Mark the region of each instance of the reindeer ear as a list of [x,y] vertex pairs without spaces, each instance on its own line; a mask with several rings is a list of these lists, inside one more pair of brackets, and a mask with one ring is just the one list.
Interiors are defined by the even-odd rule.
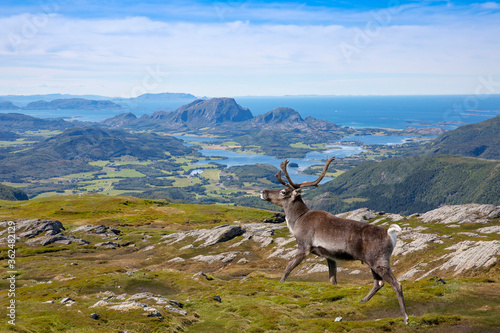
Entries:
[[301,189],[295,189],[292,193],[291,195],[294,200],[301,195]]

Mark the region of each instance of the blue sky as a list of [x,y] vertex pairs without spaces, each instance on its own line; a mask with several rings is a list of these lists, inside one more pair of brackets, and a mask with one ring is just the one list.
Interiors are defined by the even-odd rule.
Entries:
[[9,1],[0,3],[0,95],[60,93],[133,97],[143,93],[182,92],[203,96],[284,95],[410,95],[433,94],[500,94],[500,2],[439,1],[219,1],[71,1],[63,0]]

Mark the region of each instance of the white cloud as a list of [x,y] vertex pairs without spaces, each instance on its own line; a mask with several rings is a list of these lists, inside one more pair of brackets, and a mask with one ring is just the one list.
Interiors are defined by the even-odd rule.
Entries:
[[[377,94],[441,92],[446,93],[467,93],[467,81],[484,74],[499,74],[500,46],[497,41],[500,31],[498,13],[481,14],[480,20],[476,15],[456,8],[446,12],[442,7],[420,7],[413,5],[390,13],[387,8],[373,12],[347,13],[337,21],[333,12],[307,11],[303,13],[310,18],[317,14],[323,23],[331,16],[330,24],[253,23],[251,19],[258,16],[267,17],[280,13],[273,8],[251,9],[250,20],[203,22],[168,21],[139,16],[98,19],[73,18],[57,14],[43,16],[28,14],[0,18],[0,24],[8,33],[0,37],[1,72],[0,89],[7,93],[32,93],[21,91],[23,87],[35,87],[33,92],[94,93],[112,95],[131,94],[147,74],[147,66],[158,66],[164,74],[162,82],[149,92],[181,91],[204,95],[291,94],[328,94],[341,92],[347,94]],[[301,9],[295,7],[288,16],[297,16]],[[341,46],[348,46],[348,52],[342,52]],[[497,3],[486,3],[490,9]]]
[[500,9],[500,4],[499,4],[495,2],[488,2],[484,3],[481,3],[480,6],[481,9],[491,10],[495,10]]

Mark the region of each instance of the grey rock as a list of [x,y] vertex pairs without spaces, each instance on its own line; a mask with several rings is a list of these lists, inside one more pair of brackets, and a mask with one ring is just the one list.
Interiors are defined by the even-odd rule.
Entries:
[[223,225],[210,229],[199,229],[187,232],[180,232],[168,235],[162,237],[164,243],[170,245],[177,243],[187,238],[194,237],[195,239],[192,243],[204,242],[198,247],[206,247],[230,240],[245,233],[245,230],[241,226],[237,225]]
[[162,317],[161,313],[155,308],[151,307],[145,307],[144,310],[147,314],[148,317]]
[[175,307],[171,305],[167,305],[163,308],[171,312],[177,313],[185,316],[187,315],[187,311],[181,309],[177,307]]
[[369,219],[375,218],[380,216],[374,211],[370,210],[367,208],[361,208],[356,210],[339,214],[336,216],[340,217],[354,220],[362,222],[368,222]]
[[[39,246],[43,246],[55,243],[66,244],[76,243],[80,245],[86,245],[90,243],[88,241],[71,236],[66,236],[62,233],[65,229],[60,221],[55,220],[37,219],[20,219],[15,221],[16,223],[16,237],[18,241],[24,241],[26,245]],[[2,221],[0,224],[0,228],[7,227],[7,221]],[[7,238],[0,238],[0,243],[4,243]],[[8,229],[0,231],[0,236],[4,234]]]
[[212,264],[217,261],[219,261],[223,263],[228,263],[232,261],[239,255],[251,255],[251,253],[249,252],[239,252],[233,251],[235,252],[227,252],[215,255],[199,255],[192,258],[190,259],[194,260],[209,263],[207,264]]
[[100,318],[100,315],[96,313],[92,313],[90,316],[90,318],[97,320]]
[[62,304],[71,303],[69,302],[74,302],[76,301],[69,297],[65,297],[67,298],[63,298],[60,302]]
[[95,244],[96,247],[100,247],[110,249],[112,249],[120,247],[120,244],[113,242],[109,241],[107,242],[99,243]]
[[485,227],[477,229],[478,232],[481,233],[489,234],[490,233],[500,234],[500,226],[492,226],[490,227]]
[[[393,251],[392,255],[406,255],[410,253],[419,251],[424,249],[428,247],[430,243],[435,243],[442,244],[443,242],[437,234],[421,233],[417,231],[424,229],[425,228],[404,228],[402,233],[398,237],[397,241],[396,246]],[[410,240],[409,242],[405,242],[404,240]]]
[[120,230],[102,225],[83,225],[72,230],[71,233],[79,232],[83,232],[89,234],[96,234],[98,235],[111,237],[119,235],[121,232]]
[[28,245],[38,245],[45,246],[54,243],[58,243],[67,245],[72,243],[76,243],[80,245],[85,245],[89,244],[89,242],[85,240],[77,238],[73,236],[66,236],[62,234],[57,234],[59,235],[49,236],[43,236],[37,237],[30,239],[25,242]]
[[420,216],[423,223],[436,222],[446,224],[459,223],[457,224],[466,223],[488,223],[490,219],[495,218],[500,216],[500,206],[496,206],[488,204],[466,204],[464,205],[446,205],[425,213]]
[[[18,219],[20,220],[15,220],[16,236],[19,239],[28,238],[32,238],[42,234],[48,236],[52,235],[56,235],[60,233],[65,230],[61,222],[59,221],[40,219]],[[7,231],[7,221],[0,221],[0,228],[6,228],[0,231],[0,236],[4,235]]]

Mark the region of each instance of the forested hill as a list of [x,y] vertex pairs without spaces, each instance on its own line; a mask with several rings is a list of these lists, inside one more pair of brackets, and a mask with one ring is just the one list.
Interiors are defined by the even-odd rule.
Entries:
[[365,207],[373,210],[404,214],[421,213],[438,207],[444,204],[486,203],[500,206],[500,197],[498,193],[500,186],[500,162],[480,160],[472,158],[444,155],[387,160],[382,162],[368,162],[360,165],[346,172],[335,179],[306,194],[306,198],[313,209],[320,209],[335,213]]
[[9,200],[13,201],[22,200],[28,200],[28,198],[27,194],[23,191],[19,189],[13,187],[0,184],[0,200]]
[[426,152],[434,154],[445,154],[465,156],[483,158],[487,159],[500,160],[500,115],[493,118],[477,123],[462,126],[454,130],[443,134],[436,139],[427,147]]
[[0,179],[13,179],[25,177],[36,177],[47,178],[82,172],[96,171],[100,169],[91,165],[87,162],[102,160],[107,160],[123,156],[132,156],[138,159],[150,160],[159,159],[167,159],[166,151],[173,156],[181,156],[198,153],[192,148],[185,146],[181,140],[168,136],[162,136],[152,133],[131,133],[120,130],[105,130],[97,128],[71,128],[60,134],[35,144],[28,149],[16,152],[10,152],[4,155],[0,167]]

